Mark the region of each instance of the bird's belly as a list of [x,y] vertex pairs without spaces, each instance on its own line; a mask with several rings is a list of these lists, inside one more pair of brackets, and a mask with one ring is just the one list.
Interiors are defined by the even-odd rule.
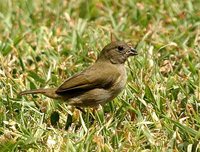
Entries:
[[90,90],[81,94],[77,96],[71,97],[73,98],[68,99],[68,104],[80,107],[94,107],[100,105],[102,105],[109,101],[113,100],[123,89],[125,86],[126,81],[122,79],[119,81],[113,86],[109,89],[103,89],[98,88]]
[[109,91],[104,89],[96,88],[97,89],[93,89],[86,92],[75,97],[73,97],[68,100],[68,104],[80,107],[93,107],[97,106],[101,104],[101,105],[107,102],[112,96],[109,92]]

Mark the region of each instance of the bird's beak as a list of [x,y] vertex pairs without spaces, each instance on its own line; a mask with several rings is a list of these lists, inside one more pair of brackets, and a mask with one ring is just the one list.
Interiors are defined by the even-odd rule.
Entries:
[[131,46],[128,52],[127,51],[128,56],[134,56],[138,54],[136,49],[132,47]]

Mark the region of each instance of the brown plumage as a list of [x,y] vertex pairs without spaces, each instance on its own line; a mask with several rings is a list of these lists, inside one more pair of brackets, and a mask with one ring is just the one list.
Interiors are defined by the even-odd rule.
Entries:
[[101,52],[97,60],[93,65],[81,72],[69,78],[62,84],[57,88],[37,89],[33,90],[29,90],[21,92],[20,95],[33,94],[42,94],[48,97],[55,99],[59,99],[65,101],[67,104],[72,105],[79,107],[91,107],[101,105],[113,99],[122,91],[125,86],[127,77],[126,74],[126,70],[124,64],[128,57],[132,56],[137,54],[136,50],[129,46],[123,41],[115,41],[105,46]]

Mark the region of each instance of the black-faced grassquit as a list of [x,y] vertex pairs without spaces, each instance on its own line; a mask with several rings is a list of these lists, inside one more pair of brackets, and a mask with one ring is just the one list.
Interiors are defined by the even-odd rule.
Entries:
[[48,97],[55,99],[59,99],[65,102],[70,105],[73,105],[77,107],[92,107],[105,104],[105,103],[110,101],[114,99],[124,88],[126,83],[127,78],[126,69],[124,64],[128,57],[133,56],[138,54],[135,49],[126,43],[122,41],[114,41],[104,47],[95,63],[83,71],[69,78],[62,84],[57,88],[50,88],[30,90],[24,91],[20,93],[20,95],[33,94],[42,94]]

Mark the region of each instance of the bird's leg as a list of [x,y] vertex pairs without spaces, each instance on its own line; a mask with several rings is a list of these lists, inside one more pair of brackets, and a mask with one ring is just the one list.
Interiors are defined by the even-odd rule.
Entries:
[[78,107],[75,108],[79,110],[84,114],[86,114],[86,113],[82,108]]
[[[71,126],[72,122],[72,115],[68,113],[65,126],[65,130],[69,130],[67,129]],[[86,113],[83,109],[79,107],[74,107],[80,111],[85,115]]]

